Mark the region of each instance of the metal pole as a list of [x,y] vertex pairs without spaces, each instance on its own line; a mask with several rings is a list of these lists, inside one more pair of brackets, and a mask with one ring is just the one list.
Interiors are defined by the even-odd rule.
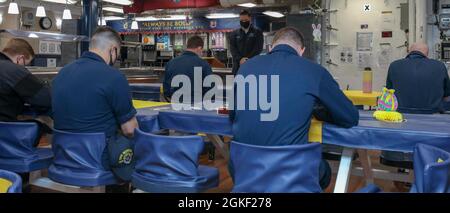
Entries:
[[[83,0],[82,12],[81,23],[81,34],[87,36],[91,38],[93,34],[97,27],[97,23],[99,15],[98,4],[99,6],[99,0]],[[89,48],[89,42],[82,42],[81,45],[81,52],[87,51]]]

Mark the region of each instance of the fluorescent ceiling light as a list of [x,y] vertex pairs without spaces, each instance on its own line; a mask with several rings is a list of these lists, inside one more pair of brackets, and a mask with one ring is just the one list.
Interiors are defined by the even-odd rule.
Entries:
[[39,38],[39,36],[34,33],[31,33],[27,36],[30,38]]
[[19,11],[18,6],[16,2],[10,2],[8,9],[8,14],[19,14]]
[[133,4],[133,2],[129,0],[103,0],[103,2],[107,2],[115,4],[124,5],[129,5]]
[[251,8],[256,6],[256,4],[252,3],[241,3],[243,4],[238,4],[238,6],[244,7]]
[[206,18],[210,19],[214,19],[231,18],[236,18],[240,16],[238,14],[228,13],[211,13],[213,14],[209,14],[205,16]]
[[40,5],[37,7],[36,13],[36,17],[46,17],[46,14],[44,6]]
[[64,20],[71,19],[72,19],[71,11],[70,10],[66,8],[65,10],[64,8],[63,14],[63,18]]
[[265,14],[265,15],[273,17],[278,18],[284,17],[284,14],[280,13],[281,12],[270,11],[266,11],[262,13]]
[[[43,1],[55,3],[66,4],[66,0],[43,0]],[[74,4],[78,1],[75,0],[67,0],[67,4]]]
[[[160,17],[150,16],[140,17],[136,17],[135,20],[138,21],[150,21],[167,20],[185,20],[187,18],[186,15],[169,15],[171,16]],[[190,16],[189,18],[191,18]]]
[[104,7],[103,9],[104,11],[108,11],[112,12],[119,13],[123,14],[124,12],[122,8],[112,7]]
[[167,17],[162,17],[158,19],[160,20],[184,20],[188,17],[185,15],[171,15]]
[[157,21],[158,19],[152,16],[148,16],[146,17],[136,17],[135,20],[138,21]]
[[103,20],[107,21],[120,20],[124,20],[125,18],[117,16],[107,16],[103,17]]
[[134,30],[140,29],[138,27],[138,23],[135,19],[133,22],[132,20],[131,29]]

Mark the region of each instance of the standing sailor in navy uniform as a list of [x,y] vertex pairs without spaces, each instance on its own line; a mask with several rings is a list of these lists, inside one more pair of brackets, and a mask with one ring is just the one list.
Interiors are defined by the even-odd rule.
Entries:
[[241,28],[236,30],[231,33],[229,38],[230,44],[230,49],[233,60],[233,74],[236,74],[241,64],[245,63],[248,59],[258,55],[262,52],[264,43],[264,38],[261,30],[254,27],[251,20],[251,14],[245,10],[240,13],[240,24]]

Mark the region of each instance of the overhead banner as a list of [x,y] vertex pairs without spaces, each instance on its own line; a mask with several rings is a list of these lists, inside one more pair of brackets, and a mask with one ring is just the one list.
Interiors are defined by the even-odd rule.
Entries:
[[139,30],[131,30],[131,24],[132,20],[124,20],[108,21],[107,25],[111,27],[120,33],[126,33],[124,34],[133,33],[153,34],[168,33],[187,33],[210,32],[228,32],[239,28],[239,18],[223,19],[215,19],[197,18],[186,20],[172,20],[150,21],[142,21],[138,22]]

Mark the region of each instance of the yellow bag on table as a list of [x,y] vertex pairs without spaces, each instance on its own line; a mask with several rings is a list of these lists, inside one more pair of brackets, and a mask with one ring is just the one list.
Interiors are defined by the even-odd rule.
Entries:
[[397,112],[396,111],[398,107],[398,102],[396,97],[394,94],[395,90],[391,89],[383,88],[383,92],[382,95],[378,101],[378,103],[377,110],[373,113],[373,117],[378,120],[387,122],[391,122],[398,123],[403,122],[403,117],[401,113]]

